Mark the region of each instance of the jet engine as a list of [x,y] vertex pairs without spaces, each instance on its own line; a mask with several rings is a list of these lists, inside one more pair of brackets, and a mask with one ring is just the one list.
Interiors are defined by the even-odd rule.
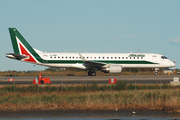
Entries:
[[106,73],[121,73],[123,68],[122,67],[121,65],[110,65],[110,66],[101,70],[102,71]]

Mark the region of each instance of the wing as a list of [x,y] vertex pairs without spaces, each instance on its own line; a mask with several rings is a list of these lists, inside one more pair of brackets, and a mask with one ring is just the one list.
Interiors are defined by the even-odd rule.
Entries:
[[107,65],[108,64],[94,61],[90,61],[86,59],[79,53],[78,53],[82,60],[83,62],[84,60],[84,65],[87,69],[100,68],[101,68]]

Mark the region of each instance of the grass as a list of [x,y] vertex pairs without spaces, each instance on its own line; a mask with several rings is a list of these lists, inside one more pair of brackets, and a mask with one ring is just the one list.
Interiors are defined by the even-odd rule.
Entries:
[[147,85],[141,84],[127,84],[126,81],[117,81],[117,83],[115,84],[109,85],[111,84],[99,85],[95,82],[88,83],[86,88],[86,84],[80,85],[65,85],[64,83],[64,86],[54,85],[49,84],[47,85],[14,85],[10,85],[0,86],[0,93],[13,92],[19,92],[23,93],[28,92],[38,93],[45,92],[57,92],[55,91],[71,92],[71,91],[75,92],[98,91],[111,91],[128,90],[143,90],[168,89],[179,89],[180,87],[180,86],[170,86],[170,85],[165,83],[161,85],[159,84],[145,84]]
[[168,112],[179,112],[180,108],[180,90],[178,89],[171,89],[169,90],[138,90],[134,91],[130,90],[126,91],[117,91],[109,92],[111,91],[102,92],[104,91],[92,92],[77,92],[59,93],[61,92],[56,93],[52,93],[50,94],[45,92],[39,93],[41,94],[28,93],[1,93],[0,102],[0,110],[13,110],[15,111],[20,110],[47,109],[55,109],[59,108],[64,109],[87,110],[115,110],[116,108],[121,109],[129,109],[136,110],[134,109],[157,110],[164,110]]
[[121,109],[129,109],[134,110],[139,109],[152,110],[163,110],[167,112],[180,112],[180,91],[179,87],[172,87],[165,83],[161,88],[158,84],[150,85],[137,85],[135,91],[134,88],[135,86],[132,84],[128,84],[124,80],[112,86],[112,92],[109,85],[98,85],[95,83],[88,84],[88,88],[86,93],[86,85],[80,86],[81,85],[70,86],[66,86],[69,92],[65,91],[61,92],[61,88],[57,93],[56,91],[59,86],[48,85],[44,86],[39,86],[39,91],[37,93],[38,87],[37,85],[24,86],[20,86],[16,85],[15,88],[15,93],[14,90],[14,86],[6,86],[0,88],[0,111],[14,111],[33,110],[56,109],[64,109],[87,110],[115,110],[116,108]]

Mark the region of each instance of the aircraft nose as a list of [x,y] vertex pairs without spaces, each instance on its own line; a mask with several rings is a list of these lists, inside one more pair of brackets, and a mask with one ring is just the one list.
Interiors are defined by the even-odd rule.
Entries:
[[170,60],[170,64],[173,68],[175,65],[175,63],[171,61]]

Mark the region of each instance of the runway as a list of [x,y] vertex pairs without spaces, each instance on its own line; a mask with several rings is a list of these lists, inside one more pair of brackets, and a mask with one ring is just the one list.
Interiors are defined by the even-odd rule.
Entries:
[[[118,82],[119,81],[126,81],[128,83],[146,84],[153,84],[166,83],[170,83],[170,81],[173,81],[173,77],[179,77],[179,75],[144,75],[122,75],[118,76],[42,76],[45,77],[49,77],[52,82],[52,84],[86,84],[86,81],[90,84],[94,82],[96,82],[98,84],[108,84],[108,80],[111,78],[116,78]],[[1,76],[0,79],[0,85],[13,84],[13,82],[9,82],[8,79],[10,78],[14,78],[15,82],[15,84],[24,84],[24,85],[28,84],[32,84],[34,78],[35,80],[36,76],[12,76],[4,77],[6,76]]]

